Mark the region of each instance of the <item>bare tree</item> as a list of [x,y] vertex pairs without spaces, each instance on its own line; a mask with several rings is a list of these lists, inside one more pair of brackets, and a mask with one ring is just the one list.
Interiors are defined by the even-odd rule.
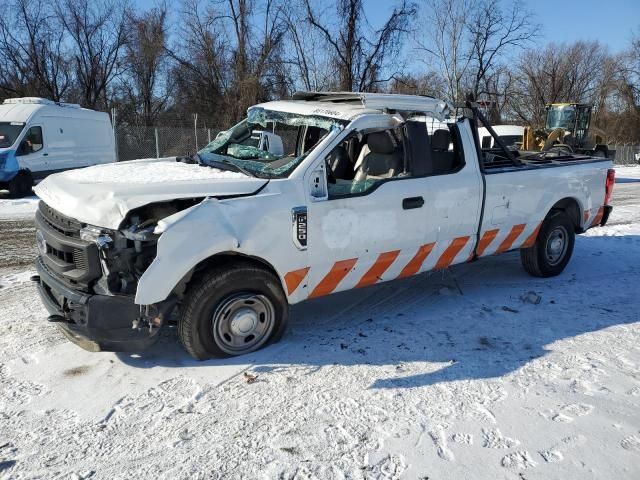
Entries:
[[399,75],[392,79],[389,85],[388,92],[393,93],[415,95],[425,95],[440,98],[444,97],[446,89],[446,83],[444,79],[438,72],[431,71],[423,74],[409,74]]
[[269,99],[274,92],[280,95],[286,93],[287,82],[281,60],[281,54],[286,28],[281,1],[271,0],[261,3],[258,9],[251,0],[220,0],[203,7],[198,0],[189,0],[185,6],[179,44],[170,53],[178,64],[175,71],[178,84],[199,92],[196,98],[199,108],[191,111],[203,112],[222,124],[237,120],[244,115],[250,105]]
[[486,87],[499,84],[498,80],[490,78],[494,75],[504,74],[506,68],[501,64],[506,54],[515,52],[523,48],[535,38],[538,26],[531,21],[531,13],[527,11],[522,1],[516,0],[506,9],[499,0],[480,0],[471,14],[467,27],[470,37],[471,51],[469,55],[472,67],[472,80],[471,91],[475,98],[479,98],[484,94],[488,96],[496,92],[492,90],[486,90]]
[[[336,4],[335,18],[339,21],[337,25],[332,25],[318,13],[309,0],[304,0],[309,24],[321,33],[330,52],[338,74],[337,89],[349,91],[369,91],[376,88],[378,84],[389,81],[400,72],[390,64],[397,60],[403,37],[409,32],[409,24],[417,9],[414,5],[404,0],[396,6],[381,28],[374,30],[366,28],[369,24],[364,11],[362,0],[339,0]],[[389,70],[387,78],[381,78],[382,73]],[[340,33],[335,35],[331,31]]]
[[108,86],[119,72],[122,51],[125,44],[128,6],[124,0],[105,0],[101,2],[94,2],[90,0],[60,0],[56,7],[58,17],[69,36],[73,51],[74,70],[81,103],[90,108],[105,107]]
[[514,96],[513,109],[516,115],[524,121],[539,124],[543,122],[545,113],[545,104],[559,102],[583,102],[598,104],[601,96],[606,94],[608,79],[606,65],[609,57],[605,49],[600,43],[580,41],[570,45],[564,44],[559,45],[551,43],[542,49],[533,49],[525,52],[517,66],[516,89]]
[[68,66],[69,62],[64,46],[64,35],[48,3],[41,0],[17,0],[4,8],[0,17],[0,96],[43,96],[59,102],[72,84]]
[[[422,60],[430,67],[440,71],[446,80],[446,96],[448,100],[455,102],[464,98],[464,82],[467,76],[471,61],[470,45],[468,40],[467,17],[475,4],[475,0],[431,0],[422,9],[421,24],[430,26],[425,29],[420,29],[416,38],[417,50],[426,54]],[[428,33],[422,38],[423,30]]]
[[287,27],[287,36],[283,61],[289,70],[290,89],[294,91],[300,89],[311,91],[328,90],[337,76],[335,65],[326,54],[326,48],[323,34],[317,29],[309,28],[304,0],[294,0],[283,8],[284,19]]
[[121,87],[127,98],[127,103],[132,111],[139,117],[137,124],[148,125],[153,125],[158,116],[166,107],[169,100],[171,88],[171,81],[168,70],[167,42],[168,32],[166,3],[139,14],[130,12],[128,18],[128,38],[125,48],[124,61],[125,71],[121,83]]
[[[426,36],[417,38],[417,49],[427,55],[423,60],[433,68],[442,71],[447,83],[447,96],[450,101],[461,101],[468,92],[478,98],[495,96],[496,91],[487,91],[486,88],[497,84],[499,79],[504,79],[505,61],[507,56],[522,48],[535,37],[537,26],[531,20],[532,16],[526,9],[522,1],[517,1],[506,8],[500,0],[431,0],[422,13],[425,24],[429,25]],[[495,79],[491,79],[495,75],[499,76]]]

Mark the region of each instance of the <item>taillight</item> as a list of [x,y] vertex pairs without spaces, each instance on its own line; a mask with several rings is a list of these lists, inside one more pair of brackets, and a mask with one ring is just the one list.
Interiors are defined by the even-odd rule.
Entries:
[[615,181],[615,169],[608,169],[607,174],[605,186],[605,192],[604,205],[608,205],[612,195]]

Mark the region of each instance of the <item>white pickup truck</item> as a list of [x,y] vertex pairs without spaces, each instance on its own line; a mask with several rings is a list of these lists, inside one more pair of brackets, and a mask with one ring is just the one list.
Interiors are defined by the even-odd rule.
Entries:
[[[191,158],[125,162],[52,175],[35,188],[42,201],[37,213],[38,275],[34,277],[52,322],[57,322],[71,340],[90,350],[138,350],[153,342],[163,324],[177,317],[179,335],[186,350],[197,359],[244,354],[281,338],[287,322],[289,305],[308,299],[406,277],[519,248],[524,269],[534,276],[560,275],[570,259],[576,234],[607,222],[615,173],[610,160],[557,153],[522,153],[502,146],[481,150],[477,132],[479,119],[496,136],[473,103],[452,113],[445,102],[427,97],[378,94],[330,93],[298,93],[290,100],[265,103],[249,108],[247,117]],[[271,142],[256,141],[270,131]]]

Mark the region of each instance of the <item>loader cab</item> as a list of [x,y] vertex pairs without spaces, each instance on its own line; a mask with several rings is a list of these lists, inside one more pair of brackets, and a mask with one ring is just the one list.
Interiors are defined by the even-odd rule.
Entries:
[[587,139],[592,109],[592,105],[572,103],[565,103],[561,104],[550,104],[546,106],[547,113],[545,129],[548,133],[557,129],[561,129],[569,132],[573,138],[572,145],[574,147],[581,148],[585,143]]

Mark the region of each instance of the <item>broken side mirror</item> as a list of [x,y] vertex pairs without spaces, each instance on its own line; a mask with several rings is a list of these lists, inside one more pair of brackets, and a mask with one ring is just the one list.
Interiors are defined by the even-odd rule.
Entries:
[[310,194],[313,199],[318,200],[326,199],[327,195],[326,179],[325,162],[321,162],[315,170],[313,170],[310,176]]

